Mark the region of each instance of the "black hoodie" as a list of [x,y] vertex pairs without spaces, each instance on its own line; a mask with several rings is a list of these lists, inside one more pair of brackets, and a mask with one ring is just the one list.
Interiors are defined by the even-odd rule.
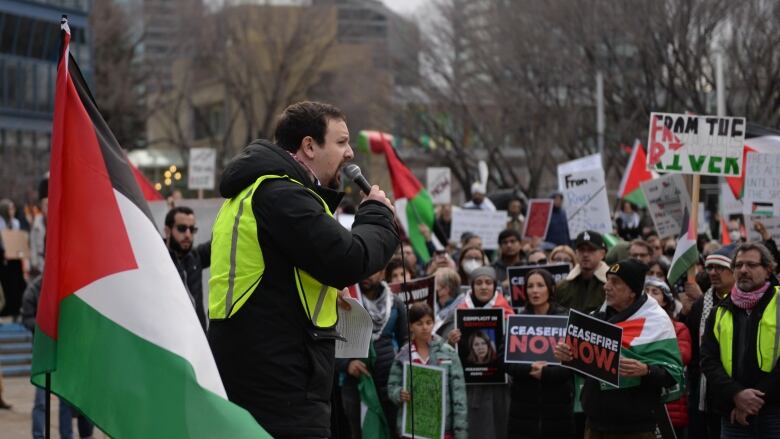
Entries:
[[[321,202],[303,186],[285,179],[274,179],[264,182],[255,192],[252,200],[253,212],[258,223],[257,232],[265,263],[265,271],[259,284],[243,307],[232,318],[211,321],[209,340],[229,399],[248,410],[267,431],[276,437],[297,436],[330,437],[330,402],[334,370],[334,340],[337,336],[335,329],[326,330],[316,329],[307,318],[299,299],[293,275],[293,267],[301,268],[323,283],[339,289],[354,284],[383,268],[398,244],[391,210],[379,202],[370,201],[360,204],[351,233],[325,212]],[[334,212],[343,194],[314,184],[308,173],[287,151],[266,141],[254,141],[227,165],[220,183],[220,193],[227,198],[234,197],[264,174],[286,175],[316,192]]]

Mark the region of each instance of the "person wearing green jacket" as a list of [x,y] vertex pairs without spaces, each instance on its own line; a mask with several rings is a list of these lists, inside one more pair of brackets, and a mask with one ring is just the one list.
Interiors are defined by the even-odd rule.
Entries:
[[[408,315],[411,327],[411,363],[434,366],[445,369],[447,382],[447,400],[445,416],[445,438],[464,439],[468,438],[468,419],[466,389],[463,371],[457,352],[443,339],[433,333],[434,319],[433,310],[425,303],[418,303],[409,308]],[[391,369],[388,384],[389,399],[399,406],[411,400],[411,395],[408,390],[403,388],[403,363],[410,363],[410,350],[408,345],[404,345],[396,356]],[[403,411],[399,410],[397,422],[399,432],[401,430]]]

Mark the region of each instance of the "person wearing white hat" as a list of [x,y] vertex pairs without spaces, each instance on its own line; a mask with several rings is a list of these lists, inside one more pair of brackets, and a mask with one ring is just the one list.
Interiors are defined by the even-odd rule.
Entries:
[[479,182],[474,182],[471,187],[471,200],[462,205],[464,209],[469,209],[491,211],[496,211],[496,208],[490,199],[485,196],[486,192],[484,185]]

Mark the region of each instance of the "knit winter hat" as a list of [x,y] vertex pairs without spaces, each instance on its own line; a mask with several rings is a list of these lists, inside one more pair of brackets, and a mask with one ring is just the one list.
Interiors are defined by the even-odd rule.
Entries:
[[646,274],[649,268],[646,264],[634,259],[623,259],[610,267],[607,273],[607,276],[613,275],[619,277],[628,285],[630,289],[638,295],[642,294],[644,287]]

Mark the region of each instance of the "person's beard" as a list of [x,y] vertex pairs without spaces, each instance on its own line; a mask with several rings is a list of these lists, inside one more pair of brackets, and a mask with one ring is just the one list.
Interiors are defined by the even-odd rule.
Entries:
[[186,249],[182,247],[182,245],[177,241],[171,237],[170,239],[169,237],[169,244],[171,249],[178,255],[183,256],[190,252],[192,248],[192,244],[190,241],[189,245]]

